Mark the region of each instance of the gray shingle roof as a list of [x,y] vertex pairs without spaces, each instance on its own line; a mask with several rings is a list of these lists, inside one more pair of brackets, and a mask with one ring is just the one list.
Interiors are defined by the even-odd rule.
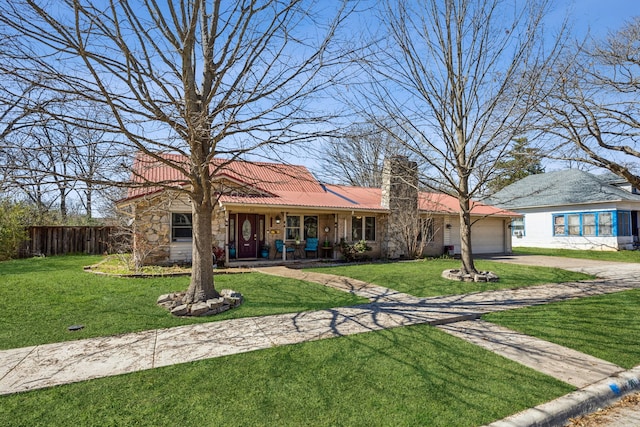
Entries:
[[485,201],[486,203],[510,209],[541,206],[556,206],[614,201],[640,201],[640,196],[614,186],[609,176],[600,177],[580,170],[571,169],[561,171],[531,175],[508,186],[496,193]]

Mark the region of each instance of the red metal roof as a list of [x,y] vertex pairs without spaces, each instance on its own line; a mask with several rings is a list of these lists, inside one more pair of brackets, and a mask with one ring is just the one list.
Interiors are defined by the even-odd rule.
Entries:
[[[276,194],[283,191],[314,192],[323,192],[321,185],[305,167],[301,166],[261,162],[252,162],[237,160],[214,159],[210,168],[211,174],[220,178],[227,177],[242,185],[264,193]],[[134,186],[128,190],[127,199],[155,192],[166,187],[180,187],[188,182],[184,172],[188,173],[189,169],[188,160],[185,156],[174,154],[162,154],[155,158],[146,154],[140,153],[135,157],[131,179]],[[163,186],[149,185],[147,183],[161,184]]]
[[[211,174],[217,177],[230,179],[252,191],[244,195],[235,195],[225,194],[220,197],[220,203],[230,205],[247,205],[349,210],[358,211],[387,211],[381,205],[381,190],[377,188],[322,184],[316,180],[306,167],[301,166],[262,162],[230,161],[216,158],[211,164]],[[181,155],[167,154],[160,155],[157,159],[145,154],[140,154],[136,157],[133,167],[132,182],[136,184],[149,183],[157,183],[167,186],[179,187],[187,183],[186,177],[177,167],[181,167],[188,172],[187,158]],[[454,214],[459,213],[459,204],[456,198],[443,194],[421,192],[419,196],[419,207],[421,211]],[[520,216],[519,214],[477,202],[473,202],[472,215]],[[130,189],[126,200],[163,190],[161,186],[141,186]]]

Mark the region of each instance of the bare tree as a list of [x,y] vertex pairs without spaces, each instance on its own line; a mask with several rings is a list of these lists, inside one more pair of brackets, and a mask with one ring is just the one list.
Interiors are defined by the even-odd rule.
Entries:
[[402,146],[384,130],[388,125],[381,129],[374,123],[369,123],[351,125],[347,130],[329,139],[324,162],[324,173],[328,179],[349,185],[379,188],[382,184],[382,175],[384,158],[405,154]]
[[[460,208],[462,271],[475,272],[471,243],[471,222],[472,199],[495,172],[496,162],[507,153],[510,140],[524,133],[527,115],[532,109],[530,94],[538,91],[545,76],[544,72],[556,56],[561,43],[549,45],[543,37],[543,19],[549,7],[549,1],[509,2],[498,0],[388,0],[380,16],[387,31],[381,36],[376,48],[362,61],[363,71],[369,73],[372,83],[361,83],[361,101],[357,106],[371,121],[378,117],[390,117],[395,122],[386,131],[418,159],[431,167],[437,176],[420,184],[438,191],[445,191],[458,199]],[[402,129],[401,136],[394,129]]]
[[542,132],[554,139],[548,142],[556,148],[554,159],[576,161],[607,169],[640,189],[640,171],[637,165],[640,157],[640,105],[637,98],[640,93],[640,16],[625,23],[618,31],[611,32],[605,40],[585,43],[577,47],[572,55],[567,55],[563,66],[557,68],[552,92],[555,96],[539,101],[539,111],[543,119],[540,126]]
[[404,225],[400,228],[401,234],[400,238],[406,245],[405,252],[409,258],[419,258],[423,256],[425,249],[429,243],[433,242],[436,231],[434,219],[432,215],[413,215],[407,211],[399,212],[399,222]]
[[[21,145],[13,143],[12,138],[20,138],[18,134],[31,127],[34,120],[33,104],[41,102],[42,96],[42,91],[34,85],[21,82],[11,78],[11,75],[4,75],[0,83],[0,169],[3,175],[0,184],[0,189],[4,192],[14,192],[15,188],[13,180],[15,173],[13,166],[16,162],[14,157],[19,153]],[[5,50],[0,50],[0,55],[5,56],[9,49],[5,46]],[[6,37],[1,37],[0,40],[7,42]]]
[[[137,176],[134,185],[160,185],[186,194],[191,201],[193,213],[193,260],[191,282],[184,301],[189,303],[217,296],[213,282],[211,221],[216,204],[211,178],[226,164],[220,161],[212,168],[212,158],[221,156],[231,160],[245,154],[304,139],[312,125],[319,125],[329,114],[309,110],[310,100],[336,78],[334,66],[343,58],[343,53],[333,50],[331,42],[347,12],[343,6],[331,18],[313,1],[300,0],[228,1],[188,0],[162,3],[151,0],[126,1],[59,0],[54,9],[42,0],[2,1],[0,8],[0,22],[15,38],[10,60],[0,65],[0,71],[30,80],[30,70],[37,70],[46,78],[33,82],[53,91],[65,92],[76,99],[103,104],[109,109],[111,120],[82,116],[85,126],[125,136],[121,143],[131,152],[140,152],[180,173],[182,182],[144,182]],[[70,113],[57,119],[75,123],[78,117]],[[167,157],[160,153],[177,153],[185,156]]]
[[[47,107],[47,111],[32,111],[19,120],[14,120],[12,130],[6,134],[3,140],[4,145],[0,150],[4,158],[3,167],[6,175],[5,180],[13,186],[19,198],[28,200],[36,206],[42,219],[47,218],[65,224],[82,220],[90,220],[92,199],[96,189],[96,181],[104,180],[105,176],[117,174],[113,171],[122,160],[105,132],[86,128],[79,120],[76,125],[66,121],[59,121],[55,118],[65,109],[74,108],[76,104],[50,103]],[[85,206],[84,214],[74,207]],[[90,110],[92,115],[100,114],[96,109]]]
[[[119,194],[112,188],[108,187],[103,184],[109,181],[108,177],[117,176],[122,173],[122,164],[127,158],[120,148],[117,140],[103,129],[96,129],[82,120],[78,120],[72,127],[66,122],[64,128],[65,133],[69,139],[69,167],[72,173],[71,177],[75,180],[75,191],[79,194],[77,198],[82,205],[87,219],[91,220],[93,215],[94,201],[96,195],[104,195],[104,190],[110,188],[109,192]],[[105,121],[109,118],[109,113],[102,110],[104,109],[89,106],[88,113],[93,117],[102,116]]]

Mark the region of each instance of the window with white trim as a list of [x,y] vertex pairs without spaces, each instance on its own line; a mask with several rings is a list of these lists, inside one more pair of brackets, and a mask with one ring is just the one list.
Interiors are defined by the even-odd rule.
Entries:
[[520,237],[524,236],[525,234],[524,217],[520,217],[522,218],[515,218],[511,220],[511,232],[513,236]]
[[193,232],[192,217],[192,213],[172,213],[171,221],[172,241],[176,242],[183,241],[191,241]]
[[285,240],[292,240],[299,241],[301,238],[301,216],[286,216],[285,233]]
[[355,241],[365,240],[368,241],[376,241],[376,218],[372,216],[352,216],[352,240]]

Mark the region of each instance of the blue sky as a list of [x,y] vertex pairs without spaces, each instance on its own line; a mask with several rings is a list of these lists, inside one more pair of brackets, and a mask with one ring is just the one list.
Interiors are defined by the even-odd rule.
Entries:
[[620,27],[624,21],[635,15],[640,15],[640,1],[636,0],[561,0],[555,2],[554,16],[559,17],[564,16],[568,10],[570,14],[572,23],[578,36],[585,35],[589,28],[591,32],[595,37],[605,36],[609,30],[614,30]]
[[[640,0],[552,0],[553,5],[550,13],[547,18],[548,26],[547,30],[551,36],[555,26],[560,24],[564,18],[568,16],[573,38],[581,40],[588,34],[597,39],[604,39],[609,32],[618,30],[628,20],[635,16],[640,14]],[[304,149],[296,151],[289,161],[304,165],[322,176],[323,151],[325,145],[313,144],[308,144]],[[364,23],[369,20],[360,16],[360,21]],[[513,0],[519,2],[524,0]]]

